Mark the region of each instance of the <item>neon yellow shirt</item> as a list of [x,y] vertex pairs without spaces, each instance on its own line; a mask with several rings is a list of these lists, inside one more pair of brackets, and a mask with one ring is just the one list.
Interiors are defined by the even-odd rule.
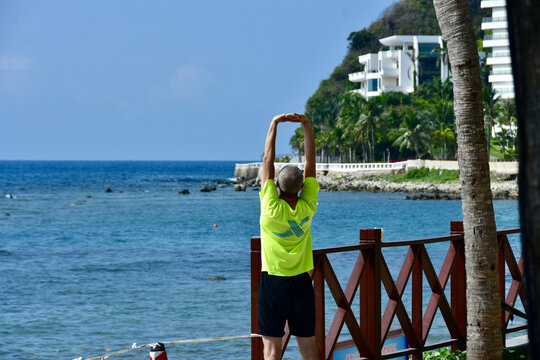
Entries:
[[312,243],[311,236],[311,225],[313,216],[316,210],[319,185],[315,178],[309,177],[304,180],[304,185],[300,193],[296,207],[294,211],[285,200],[279,198],[274,180],[268,180],[260,193],[261,207],[261,214],[260,218],[262,271],[267,271],[270,275],[289,276],[294,276],[313,269]]

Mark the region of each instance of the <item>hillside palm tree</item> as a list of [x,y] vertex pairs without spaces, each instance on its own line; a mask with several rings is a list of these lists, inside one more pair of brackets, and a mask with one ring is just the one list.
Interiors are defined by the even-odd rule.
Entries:
[[[434,47],[431,51],[431,54],[435,54],[437,55],[437,59],[436,66],[441,67],[439,66],[443,66],[445,67],[449,64],[448,57],[448,50],[447,46],[446,41],[442,40],[442,46],[438,46]],[[450,70],[449,68],[446,74],[445,73],[447,80],[450,75]]]
[[455,140],[455,135],[452,129],[449,127],[443,122],[440,123],[440,128],[434,131],[432,139],[441,143],[441,159],[444,160],[446,159],[446,154],[447,142]]
[[483,122],[482,87],[477,46],[467,0],[434,0],[435,13],[443,36],[447,43],[449,58],[452,68],[454,87],[454,109],[458,148],[458,161],[460,172],[466,267],[467,351],[467,360],[489,359],[496,360],[502,359],[501,307],[499,291],[498,260],[498,250],[496,229],[490,184],[489,164],[486,150],[487,146]]
[[498,97],[490,82],[488,85],[484,86],[482,90],[483,105],[484,119],[484,123],[486,128],[487,138],[487,147],[488,155],[490,154],[491,142],[492,135],[497,115],[497,105]]
[[405,113],[402,125],[398,131],[402,134],[394,141],[394,145],[398,146],[401,151],[405,149],[408,150],[414,150],[417,158],[421,158],[421,152],[429,141],[429,133],[426,125],[427,123],[420,115],[411,109],[407,109]]
[[[412,67],[413,73],[412,71],[413,89],[413,94],[416,94],[418,86],[418,75],[417,77],[418,69],[417,62],[418,58],[414,52],[414,49],[411,49],[411,52],[407,51],[405,52],[411,61],[412,63],[411,67],[409,69]],[[409,70],[408,72],[408,76],[410,80],[411,79],[411,75]]]
[[497,107],[498,113],[498,121],[501,127],[507,127],[509,131],[508,134],[510,137],[513,149],[516,150],[516,142],[517,132],[513,129],[517,129],[517,122],[515,102],[513,99],[504,99],[499,102]]
[[[356,146],[362,144],[364,139],[362,128],[358,123],[361,115],[362,109],[366,100],[362,95],[354,93],[346,93],[340,98],[339,105],[339,113],[336,124],[336,130],[341,130],[340,136],[336,136],[337,139],[350,148],[351,146],[354,154],[356,151]],[[339,152],[342,153],[343,149],[339,149]]]
[[291,138],[289,142],[289,145],[293,148],[297,150],[298,154],[298,162],[302,164],[302,153],[304,142],[304,137],[303,128],[301,127],[297,127],[299,128],[295,129],[295,133]]
[[377,98],[371,98],[364,103],[356,126],[362,126],[369,135],[368,141],[369,155],[369,162],[375,162],[375,132],[383,109],[380,105]]

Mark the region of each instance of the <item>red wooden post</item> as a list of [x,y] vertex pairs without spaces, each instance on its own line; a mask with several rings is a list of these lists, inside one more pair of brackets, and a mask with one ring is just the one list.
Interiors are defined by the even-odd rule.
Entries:
[[[261,270],[261,242],[260,237],[252,237],[251,240],[251,334],[259,334],[259,329],[257,307],[257,303]],[[263,351],[263,345],[261,337],[251,337],[251,360],[264,360]]]
[[381,273],[381,229],[360,229],[360,244],[372,244],[371,249],[362,249],[366,263],[365,271],[360,281],[360,310],[359,319],[360,327],[364,335],[371,354],[360,354],[363,356],[369,356],[376,360],[381,358]]
[[324,267],[321,261],[321,255],[314,257],[314,265],[315,267],[313,275],[313,282],[315,298],[316,319],[315,334],[318,353],[321,360],[325,358],[325,295],[324,272]]
[[[416,255],[416,259],[412,271],[412,312],[411,310],[412,318],[412,325],[417,336],[423,347],[424,343],[422,338],[423,334],[423,305],[422,301],[423,293],[423,282],[422,259],[422,253],[417,245],[412,249]],[[420,351],[412,355],[412,360],[422,360],[422,351]]]
[[[504,237],[499,235],[497,240],[498,246],[498,267],[499,275],[500,297],[500,301],[505,301],[505,262]],[[505,333],[506,327],[506,323],[505,319],[506,311],[502,309],[501,313],[502,337],[502,341],[503,347],[505,347],[506,337]]]
[[[462,342],[458,345],[452,345],[451,349],[452,351],[461,350],[465,350],[466,346],[466,284],[465,259],[464,238],[462,237],[457,240],[452,240],[452,245],[456,251],[456,257],[454,265],[451,272],[451,305],[452,311],[459,327]],[[451,221],[450,225],[451,235],[464,235],[463,221]]]

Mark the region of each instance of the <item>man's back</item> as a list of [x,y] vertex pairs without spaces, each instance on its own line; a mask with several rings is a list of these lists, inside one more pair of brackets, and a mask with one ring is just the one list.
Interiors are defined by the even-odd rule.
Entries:
[[309,177],[304,180],[304,185],[294,209],[283,199],[279,197],[274,180],[268,180],[260,193],[261,205],[261,215],[260,219],[262,246],[262,271],[267,271],[270,275],[293,276],[311,270],[313,266],[311,236],[311,223],[316,209],[319,186],[315,178]]

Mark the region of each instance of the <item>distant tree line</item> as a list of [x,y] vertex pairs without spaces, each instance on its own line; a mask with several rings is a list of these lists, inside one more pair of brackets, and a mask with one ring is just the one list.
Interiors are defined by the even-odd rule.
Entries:
[[[347,90],[342,93],[327,100],[313,98],[309,100],[306,113],[313,123],[319,162],[371,162],[390,161],[410,158],[455,159],[456,149],[453,103],[453,86],[451,80],[442,81],[437,77],[434,81],[421,84],[415,93],[410,95],[399,92],[387,92],[366,100],[362,95]],[[507,159],[516,158],[517,138],[516,107],[513,99],[498,99],[490,83],[486,81],[483,88],[485,122],[487,142],[492,156]],[[303,135],[302,128],[298,128],[290,140],[291,147],[295,149],[301,158],[303,151]]]

